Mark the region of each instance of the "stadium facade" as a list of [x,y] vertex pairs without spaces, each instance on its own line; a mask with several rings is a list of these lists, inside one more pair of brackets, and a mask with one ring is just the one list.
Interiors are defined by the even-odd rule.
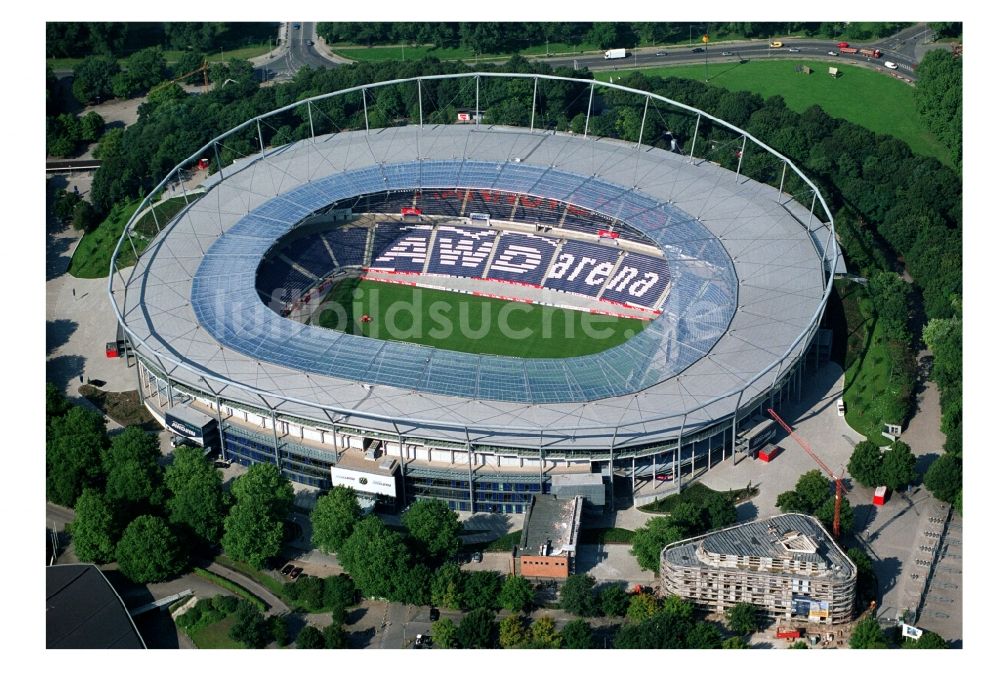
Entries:
[[[395,503],[436,497],[463,511],[522,512],[536,493],[590,494],[596,474],[615,497],[613,476],[670,490],[695,469],[734,457],[762,410],[800,392],[804,368],[818,353],[816,335],[839,259],[831,215],[814,185],[788,160],[736,127],[674,101],[618,85],[540,75],[482,73],[418,78],[367,85],[302,101],[247,122],[214,140],[172,171],[155,190],[183,195],[186,204],[127,269],[118,269],[118,252],[134,247],[132,218],[115,252],[108,294],[137,364],[138,391],[155,416],[181,403],[217,418],[223,455],[240,463],[273,462],[293,481],[328,489],[337,465],[351,465],[361,491]],[[344,276],[361,276],[461,290],[477,285],[500,297],[615,314],[618,308],[650,318],[645,330],[618,346],[593,355],[561,359],[528,359],[468,354],[332,331],[304,322],[297,312]],[[698,117],[689,154],[634,143],[534,128],[534,102],[529,128],[481,124],[480,77],[527,78],[536,87],[567,82],[590,89],[587,124],[596,89],[609,87]],[[412,123],[379,129],[366,129],[316,135],[272,149],[264,146],[206,178],[203,195],[189,195],[181,179],[188,168],[291,109],[312,122],[325,98],[411,85],[419,102],[428,80],[474,78],[476,123],[447,125]],[[780,168],[781,184],[769,187],[697,154],[699,124],[731,132],[740,163],[753,151]],[[786,177],[804,189],[785,193]],[[376,214],[360,227],[357,214]]]

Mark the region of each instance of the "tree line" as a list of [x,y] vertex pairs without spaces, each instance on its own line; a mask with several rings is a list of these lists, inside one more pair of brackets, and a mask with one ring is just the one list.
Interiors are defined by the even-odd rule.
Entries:
[[704,33],[713,38],[721,35],[727,39],[767,37],[801,33],[808,37],[833,38],[842,35],[854,40],[866,40],[886,36],[901,29],[906,23],[866,22],[841,23],[837,22],[519,22],[515,24],[502,22],[322,22],[317,25],[317,33],[330,43],[342,42],[361,45],[430,44],[440,48],[465,47],[478,54],[510,54],[522,49],[543,45],[547,42],[562,43],[573,46],[595,45],[603,49],[686,42],[692,38],[698,41]]
[[222,49],[232,49],[264,41],[277,35],[277,23],[273,22],[46,22],[46,58],[97,56],[98,55],[120,58],[148,47],[159,47],[172,50],[216,51]]
[[214,552],[220,544],[227,554],[258,568],[279,552],[284,536],[284,524],[294,496],[290,482],[271,464],[255,465],[233,483],[230,491],[223,490],[221,475],[201,449],[183,445],[174,449],[170,463],[162,462],[158,437],[132,425],[113,435],[107,434],[103,414],[71,403],[49,383],[46,392],[46,494],[49,501],[75,509],[75,520],[68,526],[79,560],[98,563],[117,562],[122,573],[135,583],[158,582],[187,570],[193,557]]

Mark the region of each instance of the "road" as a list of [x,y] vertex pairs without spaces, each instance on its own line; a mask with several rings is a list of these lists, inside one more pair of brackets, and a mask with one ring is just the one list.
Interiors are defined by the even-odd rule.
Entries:
[[[276,57],[258,65],[254,72],[261,81],[291,79],[298,70],[304,67],[319,68],[327,68],[339,66],[339,62],[334,61],[321,54],[314,44],[316,40],[316,22],[285,22],[279,30],[279,40],[282,46],[275,53]],[[302,27],[295,29],[295,24]]]

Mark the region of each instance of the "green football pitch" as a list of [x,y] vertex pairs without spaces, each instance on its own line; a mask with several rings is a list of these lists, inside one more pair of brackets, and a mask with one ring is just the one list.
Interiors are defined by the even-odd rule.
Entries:
[[643,329],[648,321],[628,319],[452,292],[349,278],[335,285],[324,299],[322,305],[312,318],[313,325],[370,337],[415,343],[443,349],[472,353],[530,358],[553,358],[579,356],[600,352],[625,342]]

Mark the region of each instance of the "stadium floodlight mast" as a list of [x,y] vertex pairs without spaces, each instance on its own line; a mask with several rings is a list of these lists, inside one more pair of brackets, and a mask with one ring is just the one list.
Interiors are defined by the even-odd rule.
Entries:
[[[713,125],[726,128],[744,136],[744,147],[748,140],[783,162],[781,181],[778,187],[778,200],[780,204],[788,167],[794,172],[813,194],[807,230],[811,230],[817,201],[826,218],[820,219],[829,229],[823,250],[819,239],[811,237],[810,242],[824,263],[824,283],[823,296],[805,327],[773,361],[726,392],[713,396],[687,411],[664,414],[644,420],[647,424],[683,417],[682,430],[689,415],[732,397],[737,397],[737,408],[732,413],[734,424],[739,415],[739,407],[744,394],[763,377],[790,357],[812,339],[833,284],[833,272],[841,255],[835,246],[835,231],[832,214],[815,184],[787,158],[742,129],[698,109],[653,93],[614,83],[535,73],[475,73],[428,75],[364,84],[310,97],[247,120],[207,142],[193,154],[176,165],[140,202],[121,235],[111,256],[107,293],[118,323],[134,348],[142,348],[147,360],[153,359],[166,379],[168,399],[172,400],[172,382],[187,373],[195,378],[208,377],[218,384],[231,387],[237,391],[260,396],[273,396],[273,393],[246,382],[236,381],[221,373],[207,373],[198,365],[182,357],[156,349],[130,327],[124,316],[130,292],[130,281],[138,275],[141,265],[130,265],[127,280],[118,259],[129,235],[137,220],[171,180],[182,180],[182,169],[202,156],[211,148],[218,170],[219,180],[226,177],[217,144],[250,126],[305,105],[310,122],[310,137],[315,143],[316,135],[312,113],[313,103],[360,91],[366,109],[366,90],[413,82],[418,88],[418,102],[421,125],[423,118],[421,84],[424,80],[475,78],[477,94],[477,119],[479,114],[478,87],[480,78],[534,78],[536,92],[540,79],[590,86],[584,137],[588,137],[594,90],[598,86],[653,99],[697,116],[689,157],[692,162],[702,116],[707,117]],[[279,398],[284,402],[388,424],[402,419],[396,416],[329,405],[282,393]],[[407,424],[441,427],[441,422],[413,417],[404,419]],[[579,433],[582,428],[546,427],[546,433],[570,432]],[[535,432],[537,427],[509,426],[511,432]],[[156,247],[149,247],[137,255],[137,262]],[[252,161],[268,161],[266,154]],[[166,228],[158,237],[166,236],[171,228]],[[119,281],[122,289],[114,288]]]

